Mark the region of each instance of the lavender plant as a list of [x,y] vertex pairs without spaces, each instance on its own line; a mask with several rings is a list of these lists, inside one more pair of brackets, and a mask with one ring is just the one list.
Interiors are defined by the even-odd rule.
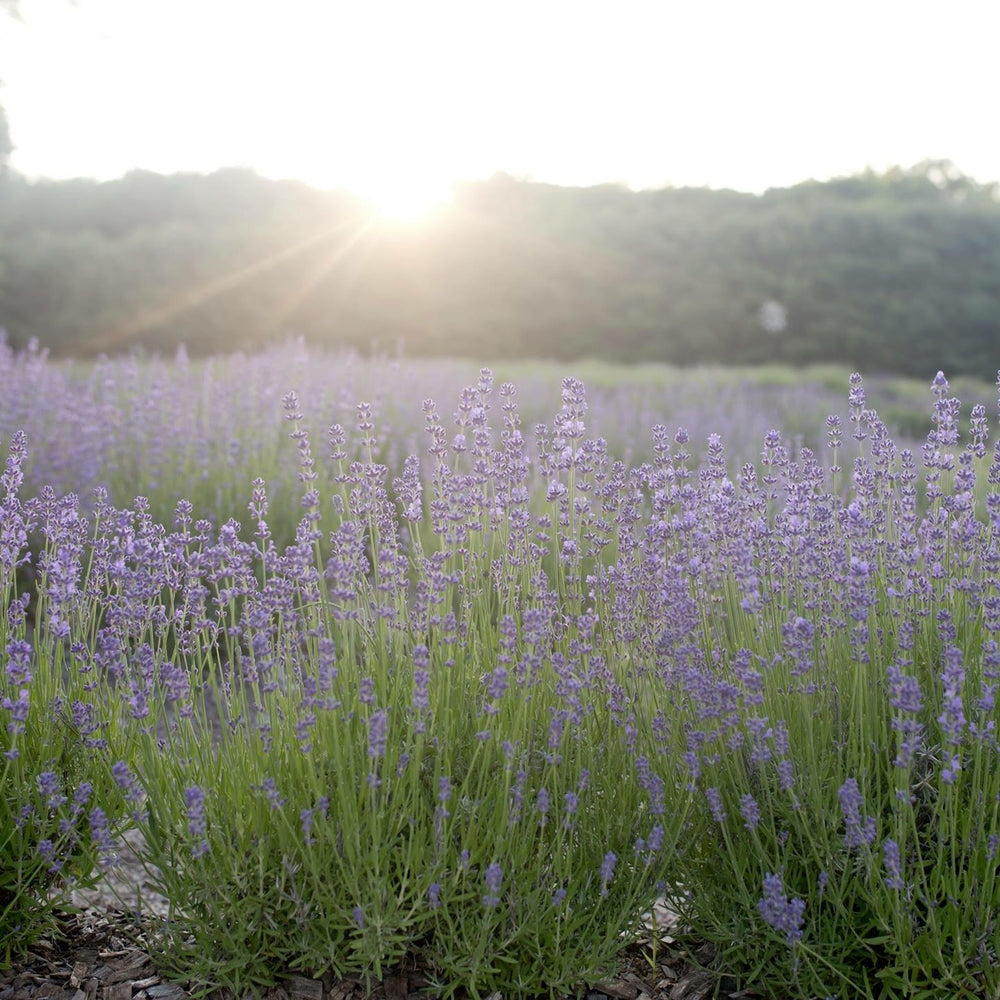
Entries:
[[[55,930],[55,911],[66,904],[71,887],[95,883],[101,871],[114,863],[114,837],[124,822],[127,803],[113,776],[110,754],[124,748],[108,738],[112,719],[87,677],[73,666],[80,648],[67,646],[67,638],[84,616],[76,587],[80,578],[83,541],[73,496],[58,501],[50,491],[24,503],[19,498],[25,449],[24,433],[14,433],[0,484],[0,608],[0,779],[0,967],[5,967],[43,934]],[[37,530],[43,539],[34,594],[17,586],[17,571],[27,558],[29,534]]]
[[[91,364],[51,358],[34,343],[21,352],[10,349],[0,329],[0,436],[24,429],[33,445],[25,470],[28,496],[45,486],[79,495],[83,512],[89,513],[94,488],[102,487],[117,507],[129,507],[137,491],[147,498],[155,522],[170,525],[176,503],[183,499],[218,528],[245,507],[247,485],[256,477],[265,479],[270,503],[269,528],[279,549],[293,541],[299,514],[294,451],[283,442],[280,399],[293,386],[309,403],[307,428],[314,441],[323,441],[330,425],[352,426],[355,401],[368,399],[381,434],[376,459],[398,477],[406,457],[422,450],[418,414],[422,399],[453,400],[476,374],[472,364],[452,361],[375,357],[326,352],[295,342],[254,354],[191,360],[182,349],[174,359],[128,356],[100,359]],[[815,445],[823,415],[841,404],[847,372],[719,369],[678,370],[665,366],[628,367],[587,364],[589,421],[607,441],[609,452],[630,465],[651,460],[649,428],[655,424],[687,427],[692,435],[694,462],[703,462],[708,434],[721,434],[732,456],[748,456],[770,426],[782,427],[788,441]],[[504,377],[517,382],[523,425],[531,449],[530,428],[549,419],[563,372],[554,363],[504,364]],[[879,385],[903,423],[927,421],[923,405],[912,401],[913,384],[883,379]],[[324,535],[334,526],[326,502],[332,491],[329,463],[317,462]],[[361,438],[352,434],[344,441],[349,450],[359,446]],[[352,449],[347,462],[361,458]]]
[[289,969],[381,975],[411,952],[421,953],[443,992],[556,989],[605,972],[667,875],[685,820],[686,805],[669,801],[666,790],[678,765],[668,745],[651,738],[630,657],[611,656],[600,621],[589,609],[587,568],[614,542],[615,529],[598,511],[612,508],[610,461],[602,442],[585,442],[583,385],[568,379],[553,431],[537,430],[545,487],[538,489],[511,386],[502,386],[503,428],[497,441],[487,418],[493,382],[486,371],[460,397],[454,433],[447,433],[430,401],[424,406],[431,459],[430,499],[413,461],[389,484],[368,404],[357,407],[357,443],[340,427],[332,429],[335,528],[322,538],[317,462],[294,393],[283,404],[298,455],[303,511],[294,542],[280,551],[270,532],[266,483],[255,481],[249,505],[254,542],[231,520],[216,532],[181,502],[171,532],[153,520],[142,497],[128,510],[98,494],[84,592],[103,613],[82,624],[92,667],[110,707],[137,730],[135,751],[118,777],[124,793],[144,792],[135,820],[145,836],[143,859],[173,909],[161,935],[149,942],[164,967],[207,985],[262,986]]
[[[683,873],[673,895],[695,934],[718,945],[720,965],[797,996],[990,996],[999,988],[997,856],[999,787],[995,695],[1000,674],[997,522],[1000,448],[988,464],[984,408],[974,408],[968,441],[961,447],[957,432],[958,404],[940,373],[934,383],[934,427],[922,452],[928,507],[918,509],[916,458],[895,448],[874,411],[866,407],[860,377],[851,377],[851,412],[855,456],[848,499],[823,490],[824,476],[810,455],[790,462],[776,434],[765,442],[762,479],[748,466],[738,487],[710,474],[675,499],[670,530],[656,547],[665,580],[697,598],[660,666],[691,745],[688,775],[705,823],[698,848],[678,857]],[[984,474],[990,486],[985,523],[975,517],[976,479]],[[772,519],[764,513],[776,501],[781,505]]]
[[[665,891],[695,937],[717,945],[717,967],[775,995],[859,997],[990,996],[1000,988],[997,943],[998,762],[1000,445],[990,454],[985,407],[976,404],[964,426],[943,375],[934,380],[932,430],[922,450],[899,449],[853,375],[846,413],[829,416],[827,456],[768,431],[757,463],[737,466],[717,433],[702,440],[658,421],[632,463],[586,430],[595,419],[580,382],[564,379],[560,411],[547,424],[526,421],[515,389],[483,370],[446,420],[430,397],[422,403],[425,457],[386,404],[339,405],[321,439],[291,392],[279,401],[294,447],[251,459],[244,522],[205,517],[189,499],[176,500],[168,526],[149,497],[124,502],[102,487],[84,512],[51,489],[22,504],[17,498],[24,440],[16,437],[5,483],[3,629],[5,731],[21,738],[23,688],[31,710],[80,693],[78,729],[102,750],[88,756],[94,800],[73,849],[99,851],[122,813],[145,833],[145,860],[172,913],[148,943],[164,969],[207,987],[261,988],[289,970],[380,975],[415,954],[443,993],[563,991],[606,970],[658,893]],[[8,809],[13,829],[24,805],[72,813],[39,734],[14,761],[30,764]],[[7,884],[22,886],[31,870],[16,860]],[[45,540],[27,563],[29,534]]]

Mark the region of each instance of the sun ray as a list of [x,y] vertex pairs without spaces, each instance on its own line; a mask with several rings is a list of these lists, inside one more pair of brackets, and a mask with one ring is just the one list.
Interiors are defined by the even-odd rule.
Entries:
[[[255,276],[305,252],[319,243],[349,228],[352,223],[341,223],[267,256],[202,284],[177,297],[141,312],[126,323],[120,324],[94,340],[94,350],[105,352],[114,350],[129,342],[141,333],[244,283]],[[372,225],[371,219],[366,219],[356,231],[356,236],[347,241],[352,246]]]
[[364,238],[369,235],[375,226],[375,220],[371,219],[349,235],[347,239],[328,254],[324,255],[310,267],[304,269],[302,277],[288,292],[268,314],[268,324],[277,328],[326,276],[345,260]]

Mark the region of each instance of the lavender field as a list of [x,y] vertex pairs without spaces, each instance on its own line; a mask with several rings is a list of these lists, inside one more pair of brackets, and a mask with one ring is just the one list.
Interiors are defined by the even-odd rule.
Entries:
[[69,891],[110,871],[120,834],[135,827],[156,888],[171,901],[168,919],[145,924],[145,944],[166,975],[250,997],[288,970],[381,978],[418,955],[440,995],[564,996],[608,974],[655,900],[665,896],[691,940],[716,946],[712,969],[772,997],[990,997],[1000,992],[1000,752],[995,698],[1000,676],[1000,468],[995,391],[965,382],[962,403],[941,373],[924,387],[833,372],[578,369],[577,378],[540,364],[493,372],[463,364],[325,354],[294,344],[254,356],[62,362],[0,346],[0,657],[0,968],[49,930]]

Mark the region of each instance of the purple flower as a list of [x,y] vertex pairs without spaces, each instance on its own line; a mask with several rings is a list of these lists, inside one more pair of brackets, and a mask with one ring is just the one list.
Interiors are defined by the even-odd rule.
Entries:
[[541,816],[540,822],[545,823],[550,806],[549,795],[547,790],[543,787],[538,790],[536,802],[536,807]]
[[199,843],[192,848],[192,857],[196,858],[206,854],[209,848],[206,837],[207,824],[204,809],[204,794],[200,786],[192,786],[185,789],[184,793],[188,822],[188,830],[192,838],[201,838]]
[[952,746],[959,746],[962,741],[962,734],[966,721],[964,714],[962,697],[961,693],[965,675],[961,652],[956,646],[949,646],[944,653],[945,667],[941,674],[943,689],[942,705],[944,710],[937,720],[941,726],[945,742]]
[[25,723],[28,717],[30,706],[30,696],[27,689],[20,689],[16,703],[5,697],[0,705],[11,714],[11,720],[8,724],[8,730],[13,734],[24,733]]
[[789,947],[795,944],[802,938],[802,925],[806,903],[800,898],[788,898],[785,893],[781,875],[768,873],[763,880],[763,895],[759,900],[757,905],[758,911],[766,923],[780,933],[784,933]]
[[605,856],[603,860],[600,872],[601,884],[601,896],[605,898],[608,894],[608,885],[612,879],[617,861],[616,855],[612,852],[608,852]]
[[576,793],[570,791],[564,794],[564,807],[565,811],[564,826],[569,829],[573,823],[573,818],[577,812],[579,799]]
[[898,889],[904,888],[904,883],[901,874],[901,862],[898,844],[894,840],[887,838],[883,842],[883,855],[884,865],[887,873],[886,884],[889,888]]
[[809,620],[802,617],[793,615],[787,622],[782,625],[782,633],[787,653],[794,661],[791,671],[791,676],[799,676],[805,674],[811,669],[813,664],[812,657],[813,648],[814,626]]
[[275,779],[270,777],[262,782],[260,788],[265,794],[272,809],[278,809],[285,805],[286,799],[280,795],[277,789]]
[[36,780],[39,791],[45,799],[47,807],[51,809],[57,809],[67,802],[66,795],[61,794],[61,788],[58,777],[54,772],[46,771],[38,775]]
[[414,690],[412,702],[413,707],[416,712],[423,713],[430,705],[429,694],[430,672],[427,668],[415,667],[413,676],[414,680]]
[[51,840],[47,839],[43,839],[38,842],[36,846],[38,853],[49,865],[48,872],[51,874],[58,874],[64,865],[62,859],[57,859],[55,855],[55,846]]
[[369,736],[368,756],[375,761],[385,755],[387,741],[387,714],[385,710],[380,709],[372,713],[368,720]]
[[487,889],[487,894],[483,896],[482,901],[484,906],[488,908],[492,908],[497,906],[499,902],[499,892],[502,880],[502,871],[501,867],[498,863],[494,862],[485,869],[484,878]]
[[876,837],[876,819],[870,816],[862,820],[863,801],[857,781],[853,778],[848,778],[838,791],[838,800],[846,823],[845,844],[848,848],[860,847],[870,845]]
[[432,909],[436,909],[440,907],[440,895],[441,887],[439,883],[433,881],[428,889],[428,895],[429,907]]
[[946,784],[953,784],[958,780],[958,776],[961,772],[961,762],[958,756],[953,755],[950,760],[947,766],[943,767],[941,773],[941,779]]
[[726,821],[726,813],[722,803],[721,795],[718,788],[711,787],[706,790],[706,796],[712,816],[717,823],[722,824]]
[[77,787],[76,791],[73,798],[73,806],[72,813],[74,817],[80,816],[83,810],[90,800],[93,790],[92,785],[87,782],[81,782]]
[[779,761],[777,765],[777,769],[779,778],[779,784],[782,790],[788,792],[793,790],[795,784],[793,763],[790,759],[786,758]]
[[99,864],[101,868],[106,869],[114,866],[117,860],[114,842],[111,836],[106,815],[100,807],[94,807],[90,814],[89,823],[92,840],[99,853]]
[[372,677],[361,677],[359,689],[359,701],[363,704],[372,704],[375,700],[375,683]]
[[745,825],[748,830],[754,830],[760,822],[761,816],[761,811],[759,805],[751,794],[748,793],[742,797],[740,811],[745,821]]
[[918,680],[914,677],[903,674],[898,666],[892,665],[888,670],[890,685],[891,706],[898,711],[916,715],[922,711],[923,706],[921,689]]
[[437,795],[438,801],[444,804],[450,800],[452,791],[451,782],[449,776],[440,776],[438,784],[438,791]]
[[508,669],[499,663],[488,676],[489,680],[488,692],[491,699],[498,701],[503,697],[508,688]]
[[120,761],[112,766],[112,774],[116,782],[123,793],[128,803],[133,806],[133,818],[139,819],[139,808],[143,799],[143,791],[137,779],[132,773],[125,762]]
[[133,719],[140,720],[149,717],[150,711],[145,691],[134,682],[132,684],[132,696],[128,699],[128,703]]
[[303,840],[304,844],[311,845],[315,843],[315,838],[311,836],[314,818],[314,810],[309,808],[303,808],[300,812],[300,822]]
[[[166,690],[166,701],[171,702],[175,701],[184,702],[190,700],[190,683],[187,671],[169,662],[162,662],[159,668],[160,679]],[[185,715],[190,715],[189,709]]]
[[31,644],[26,641],[14,638],[9,641],[6,649],[7,661],[5,668],[5,673],[10,684],[15,687],[27,686],[32,680],[31,668],[32,648]]

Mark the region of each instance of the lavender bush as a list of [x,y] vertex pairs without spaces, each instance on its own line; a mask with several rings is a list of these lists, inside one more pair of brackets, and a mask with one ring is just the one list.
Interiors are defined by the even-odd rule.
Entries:
[[502,428],[497,437],[488,420],[493,384],[487,372],[461,395],[454,431],[447,431],[430,400],[423,406],[431,461],[428,496],[414,458],[390,484],[367,403],[358,406],[355,442],[339,426],[330,432],[335,528],[322,538],[317,464],[293,393],[282,402],[298,457],[303,514],[293,543],[280,550],[270,534],[266,483],[255,480],[249,501],[253,542],[231,520],[216,531],[181,501],[170,532],[151,518],[144,498],[121,510],[97,492],[86,564],[79,563],[66,590],[96,617],[67,617],[63,638],[95,675],[134,752],[112,772],[122,795],[133,799],[154,883],[172,902],[170,920],[151,945],[164,967],[208,985],[221,982],[240,990],[269,982],[284,969],[380,974],[414,950],[426,955],[443,992],[559,988],[606,970],[667,878],[688,808],[667,796],[680,764],[661,724],[650,721],[629,657],[613,656],[587,593],[589,567],[616,541],[617,469],[600,442],[585,442],[583,385],[568,379],[554,428],[534,431],[544,489],[522,436],[513,387],[501,386]]
[[[454,401],[478,370],[467,362],[397,358],[364,359],[355,354],[324,352],[296,343],[254,354],[190,361],[182,351],[175,359],[116,357],[90,364],[52,359],[36,346],[15,353],[0,333],[0,439],[24,429],[32,446],[24,471],[27,496],[46,486],[79,495],[83,512],[91,514],[93,489],[103,487],[114,505],[125,508],[141,492],[155,522],[171,525],[176,502],[183,499],[217,527],[245,511],[247,486],[256,477],[265,479],[269,503],[269,528],[279,549],[294,540],[299,513],[295,450],[285,442],[280,399],[293,386],[308,403],[305,427],[314,442],[325,442],[330,426],[353,427],[356,401],[368,400],[379,429],[377,461],[398,477],[406,456],[423,452],[419,415],[422,400]],[[692,437],[694,462],[703,462],[709,433],[721,434],[734,461],[755,453],[769,427],[782,427],[789,448],[801,442],[817,447],[826,413],[840,408],[848,371],[674,369],[667,366],[628,367],[587,364],[589,422],[607,442],[609,453],[633,466],[652,459],[649,427],[658,424],[687,427]],[[558,401],[562,368],[552,363],[504,364],[501,378],[517,383],[522,426],[532,449],[531,427],[548,420]],[[913,402],[914,384],[882,380],[883,391],[903,417],[926,421],[922,395]],[[328,500],[333,488],[331,463],[316,462],[324,536],[335,526]],[[348,462],[361,458],[357,435],[347,437]]]
[[[831,424],[831,447],[855,455],[847,500],[825,490],[823,473],[808,453],[791,463],[775,434],[765,442],[761,473],[747,466],[737,485],[707,471],[695,488],[675,494],[670,525],[658,550],[665,585],[693,596],[665,651],[666,691],[682,702],[691,754],[687,774],[708,827],[696,850],[679,855],[683,887],[673,898],[698,934],[718,944],[719,959],[802,996],[987,996],[999,984],[997,854],[1000,792],[995,697],[1000,676],[998,570],[1000,566],[1000,446],[987,461],[985,412],[974,407],[969,438],[961,447],[957,431],[958,404],[940,373],[934,383],[934,426],[920,457],[927,504],[918,505],[916,456],[895,449],[876,413],[867,407],[859,376],[850,381],[852,446],[844,447],[836,421]],[[975,517],[976,483],[985,477],[987,520]]]
[[[932,432],[919,452],[898,448],[853,376],[846,413],[827,418],[825,455],[768,430],[757,463],[738,465],[715,433],[699,441],[658,421],[629,461],[586,427],[599,422],[576,379],[563,380],[562,405],[550,423],[528,424],[515,391],[483,370],[446,421],[426,398],[422,429],[377,402],[339,410],[321,438],[293,392],[271,401],[294,445],[248,458],[244,522],[205,517],[183,498],[165,523],[145,497],[123,502],[102,486],[84,513],[52,491],[16,500],[23,439],[15,439],[4,487],[13,517],[3,519],[5,624],[0,719],[15,734],[22,688],[41,712],[79,692],[101,753],[91,756],[93,796],[72,848],[99,854],[119,816],[143,830],[152,881],[171,900],[171,915],[149,942],[164,969],[201,983],[249,991],[290,970],[381,975],[409,954],[420,955],[443,993],[563,991],[606,970],[658,893],[666,893],[696,938],[717,945],[717,968],[780,996],[988,996],[1000,989],[995,916],[1000,764],[996,740],[1000,447],[991,454],[984,406],[974,406],[965,423],[942,375],[933,384]],[[72,793],[51,790],[51,753],[41,743],[17,759],[33,768],[4,800],[8,816]],[[42,833],[18,841],[4,878],[28,898],[43,895],[21,867]],[[213,471],[199,499],[212,507],[211,482],[233,482],[230,468]],[[17,572],[37,528],[45,547]],[[283,520],[296,502],[294,522],[274,530],[274,494]],[[68,818],[74,806],[60,802],[49,821]]]
[[[85,621],[93,618],[94,606],[87,607],[75,588],[85,547],[84,523],[78,516],[75,497],[56,498],[50,490],[23,504],[19,498],[25,449],[24,434],[14,434],[0,484],[0,652],[3,668],[0,672],[0,967],[54,926],[54,913],[73,885],[93,884],[100,872],[114,861],[114,837],[124,824],[127,802],[113,779],[111,754],[124,749],[116,732],[114,715],[84,670],[76,669],[80,645],[67,646],[69,634],[86,635]],[[42,542],[35,566],[38,584],[34,592],[17,589],[17,570],[27,558],[29,535],[37,533]]]

